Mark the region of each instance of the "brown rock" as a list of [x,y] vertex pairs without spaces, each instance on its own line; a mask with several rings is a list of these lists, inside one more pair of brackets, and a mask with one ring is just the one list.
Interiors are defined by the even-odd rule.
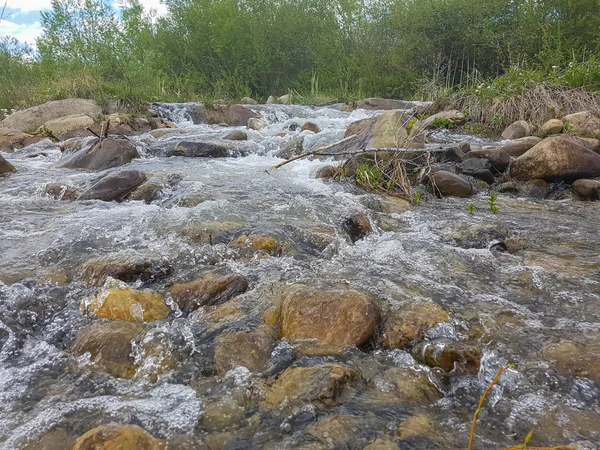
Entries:
[[45,194],[57,200],[76,200],[80,194],[74,188],[56,183],[51,183],[46,185],[45,190]]
[[202,306],[218,305],[224,303],[238,295],[244,293],[248,288],[248,282],[243,276],[234,274],[225,275],[213,274],[208,274],[203,277],[192,282],[173,285],[170,289],[171,296],[182,310],[189,311],[195,310]]
[[298,156],[302,154],[304,150],[303,146],[304,144],[304,137],[295,137],[288,142],[284,146],[276,155],[276,157],[284,159],[289,159],[295,156]]
[[229,133],[225,136],[222,138],[225,140],[244,141],[248,140],[248,136],[247,133],[241,130],[234,130]]
[[423,339],[427,331],[439,323],[449,322],[449,314],[436,304],[419,304],[417,305],[412,305],[402,309],[390,312],[385,319],[382,331],[382,345],[389,348],[406,348],[413,341],[419,339]]
[[102,367],[113,376],[127,379],[132,378],[136,370],[131,341],[135,339],[143,330],[142,325],[121,321],[113,321],[109,322],[96,322],[78,331],[70,350],[74,354],[79,355],[90,354],[91,361]]
[[208,244],[212,245],[225,242],[228,240],[229,236],[241,228],[243,224],[232,222],[204,222],[199,224],[184,228],[181,232],[182,235],[188,238],[195,244]]
[[372,337],[378,326],[380,317],[379,311],[368,295],[362,292],[351,290],[331,290],[315,289],[300,285],[291,287],[282,304],[279,329],[281,337],[286,338],[291,341],[306,339],[316,339],[320,345],[361,345],[365,343]]
[[224,123],[230,126],[247,126],[250,119],[254,118],[258,119],[260,116],[247,107],[242,105],[215,105],[212,107],[205,107],[203,112],[209,124],[219,124]]
[[538,144],[543,140],[539,137],[529,136],[523,138],[514,140],[511,142],[500,147],[500,149],[510,156],[513,157],[519,157]]
[[600,199],[600,181],[598,180],[581,179],[575,181],[572,186],[573,191],[581,198],[584,199],[596,200]]
[[348,386],[356,377],[356,373],[351,369],[332,364],[326,364],[319,366],[290,368],[284,371],[266,394],[265,402],[269,405],[278,406],[284,403],[315,402],[323,406],[330,407],[341,403],[348,391]]
[[549,186],[547,182],[541,179],[534,179],[536,180],[531,180],[527,182],[523,189],[526,194],[533,198],[544,199],[547,195],[549,191]]
[[258,253],[262,253],[273,256],[279,256],[282,250],[277,240],[269,236],[255,235],[243,235],[233,240],[229,245],[229,247],[238,251],[243,256],[250,257]]
[[264,371],[266,365],[270,358],[273,345],[273,339],[262,331],[256,330],[251,331],[228,331],[218,336],[215,340],[215,359],[218,375],[223,376],[230,370],[236,367],[241,366],[245,367],[251,371],[259,373]]
[[24,133],[18,130],[0,126],[0,151],[8,153],[12,153],[13,151],[38,142],[45,139],[43,136],[36,136]]
[[367,445],[363,450],[398,450],[398,446],[392,441],[383,439],[376,439],[375,441]]
[[531,133],[531,128],[528,122],[522,120],[513,123],[505,129],[501,136],[501,140],[511,140],[523,138],[529,136]]
[[128,288],[111,288],[101,292],[93,298],[83,300],[81,306],[82,311],[95,314],[97,317],[130,322],[150,322],[165,319],[171,311],[169,307],[165,304],[163,296],[149,291],[140,291]]
[[445,171],[439,171],[430,175],[430,184],[437,194],[444,196],[469,197],[473,195],[474,191],[473,187],[469,181],[459,175]]
[[363,238],[372,232],[372,228],[369,219],[367,215],[363,213],[356,213],[344,220],[342,224],[342,228],[348,235],[353,243]]
[[440,339],[433,342],[423,342],[412,349],[411,353],[417,360],[431,367],[438,367],[447,372],[457,369],[459,373],[466,373],[475,374],[479,371],[482,354],[480,347],[465,343]]
[[417,371],[412,369],[394,367],[375,377],[370,384],[371,393],[374,394],[378,401],[386,403],[402,403],[406,402],[433,403],[443,396],[438,390],[430,381],[426,373],[421,371]]
[[46,121],[38,130],[36,134],[45,135],[62,140],[75,137],[79,137],[92,136],[93,134],[86,129],[95,125],[94,119],[87,115],[70,115]]
[[341,170],[335,166],[329,165],[328,166],[322,167],[317,171],[315,178],[319,179],[330,178],[336,178]]
[[575,139],[565,136],[555,136],[544,140],[513,162],[510,172],[511,176],[516,179],[543,179],[547,181],[562,180],[570,180],[582,178],[592,178],[600,176],[600,156],[581,145]]
[[90,261],[85,265],[83,270],[82,279],[92,286],[98,287],[103,285],[108,276],[125,282],[134,282],[138,280],[146,281],[163,277],[171,273],[172,269],[167,260],[150,259],[137,255],[127,256],[129,255],[122,256],[111,256]]
[[542,125],[538,131],[539,136],[543,138],[552,135],[559,134],[563,132],[564,126],[562,120],[555,119],[551,119],[546,122]]
[[164,442],[156,439],[140,427],[129,425],[122,425],[114,424],[103,425],[87,432],[76,441],[71,450],[164,450]]
[[[356,446],[357,437],[359,436],[365,425],[361,418],[348,414],[337,414],[318,418],[317,422],[312,422],[306,427],[306,431],[312,439],[320,443],[324,446],[316,448],[339,449],[361,448]],[[314,447],[307,450],[316,450]]]
[[301,132],[306,131],[310,131],[316,134],[317,133],[318,133],[321,131],[318,125],[312,122],[307,122],[302,126],[301,131]]
[[10,163],[1,155],[0,156],[0,175],[16,172],[16,168]]
[[159,198],[164,188],[163,184],[159,182],[150,180],[141,185],[127,196],[127,200],[134,201],[144,201],[147,205],[151,203]]
[[542,351],[542,357],[546,360],[555,362],[557,371],[564,375],[572,377],[586,377],[600,384],[600,346],[597,342],[593,341],[578,343],[566,340],[563,340],[558,343],[547,344]]
[[483,158],[487,159],[490,163],[492,172],[497,173],[503,173],[509,166],[511,162],[511,158],[506,152],[501,149],[486,149],[482,150],[474,150],[469,153],[469,157],[474,158]]
[[234,426],[238,426],[244,422],[245,411],[243,407],[230,396],[225,396],[215,399],[214,401],[208,402],[202,415],[202,427],[214,431],[220,431]]
[[98,200],[110,202],[111,201],[121,201],[134,191],[146,181],[146,175],[142,172],[134,170],[126,170],[114,174],[108,175],[104,177],[79,196],[77,200]]
[[257,118],[250,118],[247,124],[247,128],[253,130],[259,131],[265,127],[265,125],[262,120],[261,120]]
[[459,125],[463,124],[466,120],[466,116],[461,112],[457,110],[451,110],[447,111],[444,111],[430,116],[422,121],[422,129],[430,129],[434,128],[436,123],[436,119],[444,120],[444,121],[448,120],[454,125]]
[[130,163],[133,159],[140,158],[138,151],[130,141],[123,139],[117,139],[109,138],[96,143],[88,148],[84,148],[61,160],[56,167],[97,171],[121,166]]
[[600,138],[600,119],[589,112],[585,111],[564,116],[563,120],[566,129],[584,137],[596,138]]

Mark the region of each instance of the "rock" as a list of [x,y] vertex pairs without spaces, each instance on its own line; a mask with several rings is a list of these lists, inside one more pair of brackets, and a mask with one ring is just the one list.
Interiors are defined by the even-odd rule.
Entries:
[[56,200],[76,200],[80,195],[75,188],[74,188],[56,183],[48,183],[45,188],[45,194],[48,195]]
[[544,346],[542,350],[542,357],[546,360],[555,362],[557,371],[562,374],[571,377],[586,377],[600,384],[600,346],[597,342],[589,341],[579,343],[562,339],[559,343],[551,343]]
[[234,130],[227,134],[223,139],[226,140],[240,141],[244,141],[248,140],[248,136],[246,132],[241,130]]
[[146,181],[146,174],[135,170],[128,170],[114,174],[108,175],[96,183],[81,195],[77,200],[98,200],[110,202],[111,201],[121,201]]
[[358,346],[366,343],[373,335],[379,324],[380,315],[379,310],[367,294],[353,290],[330,290],[310,288],[302,285],[295,285],[290,288],[281,306],[279,330],[281,337],[292,341],[306,339],[316,339],[319,345],[334,345],[339,346],[354,345]]
[[71,450],[163,450],[164,446],[163,442],[156,439],[140,427],[131,425],[123,425],[112,423],[95,428],[87,432],[76,441]]
[[472,172],[470,175],[474,178],[485,182],[486,184],[491,185],[495,182],[495,177],[493,173],[489,170],[485,169],[480,169],[482,170],[477,170]]
[[229,247],[235,250],[242,257],[252,257],[261,254],[273,256],[280,256],[282,252],[282,249],[277,240],[269,236],[253,235],[242,235],[230,242]]
[[600,139],[586,138],[578,137],[574,137],[574,138],[577,142],[585,147],[590,150],[600,154]]
[[543,199],[546,197],[549,191],[549,185],[544,180],[540,179],[534,179],[536,180],[531,180],[527,182],[523,188],[523,191],[532,198]]
[[[217,398],[213,401],[208,402],[202,414],[202,427],[214,431],[220,431],[232,427],[238,426],[245,421],[245,409],[231,396],[228,395]],[[202,448],[214,448],[212,447],[206,447],[202,446]],[[218,448],[228,448],[223,446]]]
[[215,359],[217,371],[220,376],[224,376],[230,370],[239,366],[245,367],[252,372],[259,373],[264,371],[270,358],[273,345],[273,339],[265,333],[259,330],[251,331],[228,331],[218,336],[215,340]]
[[312,122],[306,122],[303,126],[302,125],[301,132],[306,131],[310,131],[316,134],[320,132],[321,131],[318,125]]
[[334,414],[321,417],[316,421],[310,423],[306,428],[306,433],[310,436],[311,440],[322,445],[318,447],[311,447],[302,450],[343,449],[358,449],[364,446],[358,444],[362,440],[360,437],[365,428],[365,424],[362,416],[356,416],[349,414]]
[[546,122],[542,125],[538,131],[538,135],[543,138],[548,136],[562,133],[564,129],[564,124],[562,120],[555,119],[551,119]]
[[528,136],[520,139],[517,139],[500,147],[500,149],[507,154],[512,157],[519,157],[538,144],[543,140],[541,138],[532,136]]
[[133,354],[132,341],[143,331],[143,327],[139,324],[121,321],[112,321],[108,322],[96,322],[78,331],[70,350],[73,354],[81,356],[89,352],[91,362],[103,367],[107,372],[116,377],[129,379],[133,377],[136,369]]
[[459,247],[470,249],[470,248],[483,249],[489,248],[490,244],[494,241],[502,241],[506,239],[509,233],[507,229],[497,224],[483,224],[479,225],[475,225],[467,228],[461,228],[456,230],[450,234],[449,238],[455,242]]
[[0,156],[0,175],[4,175],[4,174],[16,172],[16,168],[10,163],[1,155]]
[[329,166],[322,167],[318,170],[315,176],[315,178],[319,179],[328,178],[334,178],[338,177],[341,171],[339,168],[331,165],[327,165]]
[[457,147],[450,147],[443,153],[441,158],[445,163],[445,161],[456,162],[458,163],[463,161],[467,158],[465,154]]
[[564,126],[567,131],[571,131],[581,136],[600,139],[600,119],[589,112],[584,111],[565,116],[563,119]]
[[466,116],[461,112],[457,110],[451,110],[447,111],[444,111],[430,116],[422,121],[421,127],[424,129],[431,129],[436,127],[436,124],[442,121],[449,123],[453,125],[459,125],[464,124],[466,120]]
[[266,104],[276,104],[277,102],[277,101],[276,97],[272,96],[269,96],[267,100]]
[[431,367],[438,367],[442,369],[446,372],[451,372],[456,369],[457,373],[462,373],[477,374],[479,370],[482,353],[480,348],[474,345],[461,342],[452,341],[445,339],[440,339],[430,342],[424,342],[416,346],[412,349],[411,353],[418,361]]
[[[110,122],[109,132],[126,136],[137,135],[151,131],[152,127],[150,123],[147,119],[119,113],[114,113],[106,117],[106,120]],[[101,134],[102,130],[102,125],[96,125],[94,130],[97,134]],[[175,125],[167,121],[164,126],[170,124],[169,128],[171,128]]]
[[247,124],[247,128],[253,130],[259,131],[265,127],[265,125],[262,120],[261,120],[257,118],[250,118]]
[[485,158],[479,158],[475,157],[471,158],[465,160],[460,164],[456,167],[465,175],[470,175],[474,172],[478,170],[487,169],[487,170],[491,169],[491,165],[489,161]]
[[292,104],[292,96],[291,94],[287,94],[277,98],[277,103],[282,104],[288,105]]
[[182,141],[177,146],[173,152],[169,156],[197,157],[216,158],[222,158],[230,156],[227,147],[226,147],[215,142],[208,141],[192,142]]
[[249,97],[245,97],[241,99],[240,104],[245,105],[257,105],[258,103],[257,101]]
[[370,384],[371,391],[376,397],[378,401],[386,403],[398,403],[413,402],[429,404],[434,403],[442,397],[441,393],[438,390],[429,380],[427,374],[423,371],[417,371],[413,369],[394,367],[373,378]]
[[474,193],[474,189],[470,182],[464,178],[456,174],[445,171],[438,171],[429,176],[430,184],[436,193],[442,196],[471,197]]
[[243,224],[232,222],[203,222],[196,225],[185,228],[181,231],[181,234],[189,239],[194,243],[203,245],[207,244],[211,245],[228,242],[232,235],[241,228],[242,228]]
[[165,186],[159,182],[150,180],[141,185],[127,196],[127,200],[134,201],[143,201],[147,204],[151,203],[159,198]]
[[342,224],[342,228],[348,235],[353,243],[354,243],[363,238],[372,232],[372,228],[368,217],[363,213],[356,213],[344,220]]
[[557,136],[545,139],[513,162],[510,171],[511,176],[516,179],[526,180],[531,179],[542,179],[549,181],[600,177],[600,156],[592,151],[579,144],[575,139],[564,136]]
[[392,441],[381,439],[376,439],[375,441],[366,446],[363,450],[398,450],[399,447]]
[[82,279],[90,285],[98,287],[103,285],[108,277],[127,282],[134,282],[139,280],[146,281],[160,279],[170,274],[173,269],[171,265],[165,260],[148,259],[137,255],[122,255],[110,256],[93,260],[86,263],[83,270]]
[[87,298],[82,301],[81,307],[82,311],[94,314],[97,317],[115,320],[120,320],[130,322],[151,322],[164,319],[170,314],[171,310],[164,302],[163,296],[149,291],[141,291],[128,288],[120,288],[111,288],[101,292],[93,298]]
[[573,192],[575,192],[581,199],[598,200],[600,199],[600,181],[598,180],[581,179],[575,181],[572,186]]
[[279,158],[286,159],[290,159],[295,156],[298,156],[302,154],[304,150],[303,146],[304,144],[304,137],[295,137],[286,143],[282,150],[279,151],[275,156]]
[[511,160],[510,156],[505,151],[501,149],[494,149],[474,150],[469,153],[469,157],[476,158],[484,158],[488,160],[490,164],[490,168],[492,172],[497,174],[502,173],[510,166]]
[[521,120],[515,122],[507,127],[502,134],[501,137],[502,140],[511,140],[523,138],[529,136],[531,133],[531,128],[528,122]]
[[398,429],[400,439],[405,440],[417,437],[423,437],[435,435],[434,420],[428,415],[424,413],[415,413],[402,421]]
[[134,159],[141,158],[135,146],[129,140],[108,138],[94,144],[88,148],[84,148],[61,160],[56,167],[63,168],[78,169],[95,171],[99,171],[124,165],[129,163]]
[[151,130],[155,130],[176,129],[177,125],[167,120],[162,118],[153,117],[148,121],[150,126]]
[[102,109],[93,100],[75,99],[67,99],[65,100],[53,101],[37,106],[16,112],[4,119],[0,124],[0,126],[21,131],[32,130],[36,130],[45,123],[51,120],[72,115],[85,115],[94,118],[102,113]]
[[86,129],[95,125],[95,120],[86,115],[71,115],[50,120],[46,122],[37,130],[37,134],[45,135],[62,140],[74,137],[83,137],[93,135]]
[[371,98],[362,100],[345,105],[339,110],[343,111],[350,112],[356,109],[375,110],[400,110],[415,109],[424,110],[431,105],[431,102],[417,102],[393,99]]
[[197,309],[202,306],[217,305],[224,303],[233,298],[245,292],[248,288],[248,280],[241,275],[231,274],[226,275],[212,274],[208,274],[203,277],[192,282],[175,284],[170,289],[170,293],[173,299],[179,306],[183,310],[188,312]]
[[358,376],[353,370],[339,365],[325,364],[320,366],[287,368],[267,392],[265,400],[268,405],[275,406],[303,403],[315,403],[324,407],[331,407],[343,402],[348,392],[349,384]]
[[212,107],[203,107],[203,114],[206,119],[206,122],[210,124],[227,124],[227,126],[246,126],[251,118],[260,118],[259,115],[246,106],[240,105],[215,105]]
[[27,146],[41,141],[45,139],[43,136],[36,136],[24,133],[18,130],[0,126],[0,151],[8,153],[12,153],[13,151]]
[[464,154],[466,154],[470,152],[471,150],[471,146],[469,142],[467,141],[461,141],[458,145],[458,149]]
[[439,323],[449,322],[449,314],[436,304],[432,303],[430,304],[419,304],[413,305],[397,310],[390,312],[385,319],[382,330],[381,338],[383,346],[387,348],[407,348],[411,342],[425,338],[427,331]]

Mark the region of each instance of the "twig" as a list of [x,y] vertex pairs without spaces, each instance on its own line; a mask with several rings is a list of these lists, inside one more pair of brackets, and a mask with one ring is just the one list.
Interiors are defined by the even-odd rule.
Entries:
[[4,20],[4,14],[6,10],[8,0],[5,0],[4,7],[3,5],[2,12],[0,14],[0,21]]
[[316,150],[294,157],[274,166],[274,169],[277,169],[294,161],[310,156],[321,154],[325,151],[353,140],[357,138],[357,135],[352,135],[348,137],[329,145],[317,148]]
[[471,450],[474,438],[476,425],[478,416],[481,412],[483,404],[487,396],[493,387],[499,382],[501,377],[503,373],[512,366],[507,366],[498,370],[497,374],[490,384],[486,389],[480,399],[477,410],[474,414],[471,429],[469,442],[468,446],[468,450]]
[[88,127],[88,128],[85,129],[88,131],[98,138],[101,139],[100,135],[99,135],[92,130],[92,129]]

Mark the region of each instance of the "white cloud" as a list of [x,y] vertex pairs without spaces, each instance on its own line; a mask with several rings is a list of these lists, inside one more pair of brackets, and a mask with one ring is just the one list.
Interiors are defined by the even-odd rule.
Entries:
[[51,6],[51,0],[8,0],[7,5],[7,9],[15,9],[20,12],[25,13],[35,11],[39,11],[45,9],[49,9]]
[[41,35],[42,29],[39,21],[29,24],[17,24],[8,20],[2,20],[0,23],[0,37],[7,35],[15,37],[20,41],[25,42],[33,46],[35,45],[35,39]]
[[140,2],[144,7],[147,11],[154,10],[155,10],[158,15],[162,16],[166,15],[167,11],[167,6],[163,4],[160,0],[140,0]]

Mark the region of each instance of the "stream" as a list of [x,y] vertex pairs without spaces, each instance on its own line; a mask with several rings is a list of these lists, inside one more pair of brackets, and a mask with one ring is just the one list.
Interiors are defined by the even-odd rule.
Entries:
[[[535,200],[499,194],[497,215],[490,212],[486,190],[469,199],[429,197],[409,210],[349,182],[315,178],[316,171],[332,161],[304,158],[274,170],[273,166],[283,161],[274,155],[293,137],[303,136],[305,150],[342,139],[349,123],[378,113],[361,109],[350,113],[327,107],[273,105],[252,107],[267,125],[260,131],[191,123],[185,104],[160,104],[157,111],[178,125],[177,132],[156,138],[149,133],[133,138],[142,156],[126,166],[164,183],[159,199],[150,202],[57,201],[44,193],[48,182],[87,187],[105,173],[91,173],[53,167],[63,155],[58,145],[45,141],[4,156],[18,172],[0,179],[0,449],[69,449],[78,437],[97,426],[113,422],[140,426],[172,449],[361,449],[384,442],[402,449],[466,449],[473,416],[481,395],[501,367],[511,365],[488,396],[476,428],[475,450],[517,447],[533,429],[532,446],[578,445],[575,449],[600,449],[600,203],[565,200]],[[383,314],[418,303],[437,303],[451,318],[427,331],[419,346],[451,342],[476,348],[481,356],[479,370],[447,372],[418,360],[414,351],[371,344],[333,356],[301,356],[285,340],[275,339],[266,370],[257,374],[239,366],[220,376],[215,367],[214,339],[225,331],[259,328],[274,296],[296,283],[320,289],[356,289],[370,294]],[[125,283],[130,287],[164,293],[172,283],[193,280],[211,272],[239,274],[248,279],[249,289],[236,299],[237,309],[230,319],[210,324],[200,310],[188,315],[167,300],[173,310],[167,319],[145,324],[144,336],[131,344],[138,370],[129,380],[98,370],[92,361],[69,351],[79,329],[100,320],[80,312],[82,300],[101,291],[81,280],[87,262],[105,258],[149,260],[157,270],[153,276]],[[275,407],[268,400],[273,379],[290,367],[316,368],[334,364],[353,370],[353,380],[338,387],[344,392]],[[234,128],[247,131],[249,141],[236,142],[240,157],[216,158],[164,157],[164,151],[183,141],[220,139]],[[228,244],[242,235],[270,236],[280,244],[279,254],[237,255]],[[346,218],[358,212],[368,215],[373,231],[353,244],[341,226]],[[435,134],[438,141],[485,145],[494,143],[445,131]],[[322,130],[318,134],[298,129],[309,120]],[[208,242],[193,233],[198,229],[215,229]],[[157,369],[167,358],[167,369]]]

